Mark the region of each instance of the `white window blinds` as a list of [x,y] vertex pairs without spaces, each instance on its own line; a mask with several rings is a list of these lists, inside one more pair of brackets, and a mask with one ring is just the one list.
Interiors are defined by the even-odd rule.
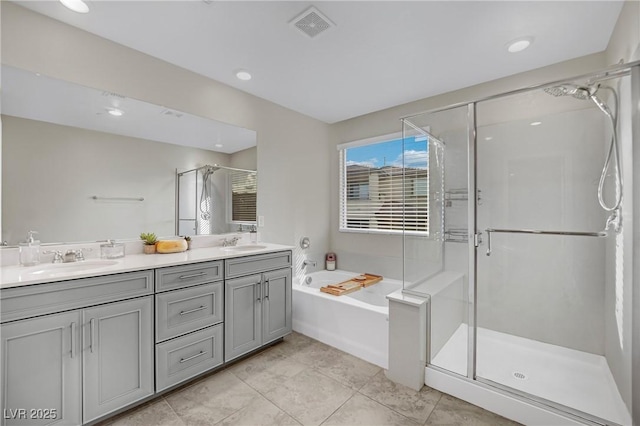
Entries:
[[340,150],[340,231],[393,233],[404,230],[422,234],[428,233],[429,229],[428,215],[429,205],[429,181],[427,141],[413,138],[405,138],[359,146],[345,147]]
[[257,190],[257,184],[256,173],[240,171],[234,171],[230,173],[231,197],[232,201],[231,210],[232,222],[256,222]]

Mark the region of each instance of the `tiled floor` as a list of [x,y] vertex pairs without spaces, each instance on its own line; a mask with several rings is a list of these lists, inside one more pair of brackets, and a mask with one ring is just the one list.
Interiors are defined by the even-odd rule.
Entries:
[[188,387],[182,388],[104,423],[109,426],[188,425],[418,425],[515,425],[511,421],[433,389],[425,387],[419,392],[393,383],[386,378],[381,368],[297,333],[293,333],[281,342],[266,350],[196,382]]

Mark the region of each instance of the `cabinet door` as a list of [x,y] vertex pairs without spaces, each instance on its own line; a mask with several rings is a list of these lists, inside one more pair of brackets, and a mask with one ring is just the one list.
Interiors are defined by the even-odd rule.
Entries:
[[292,299],[292,275],[290,267],[270,272],[264,273],[264,296],[262,305],[263,313],[263,345],[284,336],[292,331],[292,314],[291,309]]
[[262,291],[262,276],[258,274],[226,281],[225,296],[225,361],[228,361],[259,347],[262,343],[262,323],[261,319]]
[[84,422],[88,422],[150,395],[154,393],[153,358],[152,296],[109,304],[83,310],[83,349],[84,371],[83,380]]
[[81,414],[81,360],[79,340],[81,315],[79,310],[65,313],[52,315],[5,324],[1,326],[2,342],[2,425],[77,425],[82,423]]

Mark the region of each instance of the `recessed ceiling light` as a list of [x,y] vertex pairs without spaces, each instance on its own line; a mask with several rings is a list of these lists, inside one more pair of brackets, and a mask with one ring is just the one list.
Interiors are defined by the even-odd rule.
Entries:
[[511,53],[515,53],[520,52],[524,50],[530,46],[533,41],[533,37],[523,37],[510,41],[507,45],[507,50]]
[[223,144],[215,144],[215,147],[220,148],[224,147],[223,146]]
[[87,13],[89,12],[89,8],[87,4],[83,1],[81,0],[60,0],[60,1],[64,6],[73,11],[79,13]]
[[108,113],[113,116],[119,117],[123,115],[124,113],[123,111],[115,108],[110,108],[112,109],[107,109]]
[[486,141],[489,141],[493,139],[493,138],[492,136],[488,136],[484,138]]
[[251,75],[248,71],[241,69],[235,72],[236,77],[241,80],[246,81],[251,80],[252,76]]
[[535,122],[531,122],[530,125],[533,126],[537,126],[542,124],[542,122],[538,121],[533,121]]

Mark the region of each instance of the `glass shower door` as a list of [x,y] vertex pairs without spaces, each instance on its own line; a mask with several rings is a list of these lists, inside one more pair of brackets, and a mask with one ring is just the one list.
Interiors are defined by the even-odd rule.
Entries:
[[605,115],[589,100],[566,97],[556,98],[540,89],[477,103],[476,170],[476,186],[482,189],[482,202],[476,210],[477,232],[482,234],[483,242],[477,250],[476,281],[476,379],[531,398],[539,402],[585,418],[626,424],[625,405],[610,369],[611,360],[606,358],[610,333],[607,322],[609,316],[607,281],[615,266],[611,253],[617,235],[602,233],[608,216],[598,203],[597,194],[598,183],[611,135],[611,129]]
[[[469,136],[472,131],[468,121],[469,107],[465,105],[440,111],[422,113],[402,120],[404,140],[428,140],[428,217],[429,230],[428,235],[417,235],[405,231],[403,240],[404,258],[404,290],[406,294],[430,297],[429,312],[428,365],[466,377],[469,365],[469,267],[468,161]],[[417,150],[409,144],[404,150],[407,157],[414,157]]]

